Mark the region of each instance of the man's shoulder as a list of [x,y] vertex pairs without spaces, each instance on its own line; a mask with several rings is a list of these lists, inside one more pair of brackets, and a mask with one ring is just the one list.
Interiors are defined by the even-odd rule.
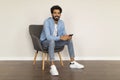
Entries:
[[64,21],[60,19],[60,20],[58,21],[63,23]]
[[47,17],[49,18],[45,19],[45,21],[52,21],[52,18],[51,17]]

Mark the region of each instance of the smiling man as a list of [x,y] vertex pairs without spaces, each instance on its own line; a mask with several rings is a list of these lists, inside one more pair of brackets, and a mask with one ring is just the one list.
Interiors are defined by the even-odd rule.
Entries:
[[55,58],[54,57],[54,49],[55,47],[59,47],[62,46],[67,45],[70,57],[70,63],[69,67],[72,68],[80,68],[78,69],[84,68],[84,65],[77,63],[74,59],[75,55],[74,53],[74,49],[72,41],[72,36],[71,36],[67,34],[66,33],[64,23],[61,19],[60,21],[60,17],[62,12],[62,8],[60,6],[56,5],[52,7],[51,8],[51,13],[52,17],[49,17],[49,18],[45,20],[43,30],[41,34],[40,40],[42,41],[41,43],[43,46],[44,47],[48,48],[48,55],[49,53],[51,63],[50,70],[51,75],[59,75],[59,73],[54,63]]

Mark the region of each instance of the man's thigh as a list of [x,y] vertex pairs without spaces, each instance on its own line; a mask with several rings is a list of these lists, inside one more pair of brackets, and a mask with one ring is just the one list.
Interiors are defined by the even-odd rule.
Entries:
[[63,46],[67,44],[68,44],[69,41],[68,41],[58,40],[60,41],[55,41],[55,46],[60,47],[58,46]]
[[[55,46],[57,47],[66,45],[69,41],[58,40],[60,41],[55,41]],[[49,42],[51,41],[46,40],[42,42],[42,44],[44,47],[48,47],[49,46]]]

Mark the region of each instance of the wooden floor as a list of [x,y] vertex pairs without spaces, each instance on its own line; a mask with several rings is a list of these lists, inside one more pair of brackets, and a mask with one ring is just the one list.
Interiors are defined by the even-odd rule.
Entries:
[[59,61],[55,62],[57,66],[58,70],[60,74],[59,76],[51,76],[49,72],[49,65],[48,63],[44,64],[46,65],[45,67],[45,71],[42,71],[41,68],[41,62],[39,61],[35,64],[37,65],[32,65],[32,61],[0,61],[0,80],[120,80],[120,61],[77,61],[80,63],[85,65],[85,68],[83,69],[70,69],[69,67],[69,63],[68,61],[64,61],[64,65],[66,66],[62,67],[59,63]]

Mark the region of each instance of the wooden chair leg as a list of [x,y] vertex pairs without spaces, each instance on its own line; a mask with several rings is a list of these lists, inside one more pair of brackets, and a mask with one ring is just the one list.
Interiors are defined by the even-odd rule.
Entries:
[[60,59],[60,63],[63,67],[64,66],[61,55],[58,51],[58,54]]
[[45,64],[45,54],[47,53],[42,53],[42,70],[44,70]]
[[36,59],[38,52],[37,50],[34,57],[33,65],[37,64],[36,63]]
[[49,62],[49,56],[46,52],[47,60],[48,64]]

